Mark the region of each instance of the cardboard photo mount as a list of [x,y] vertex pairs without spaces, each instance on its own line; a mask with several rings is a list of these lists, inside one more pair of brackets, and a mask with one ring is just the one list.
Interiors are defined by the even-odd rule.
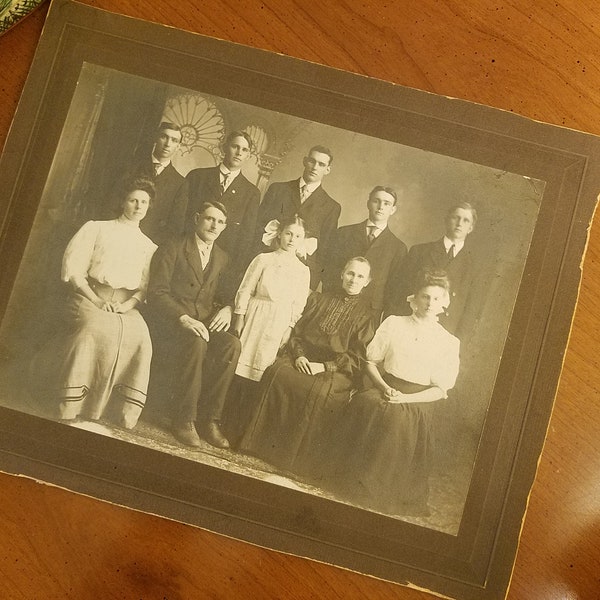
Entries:
[[0,164],[2,225],[0,247],[3,269],[0,298],[3,314],[8,303],[83,64],[88,63],[253,105],[542,181],[545,185],[481,436],[458,535],[447,534],[131,444],[93,434],[7,408],[0,408],[0,470],[23,475],[117,504],[184,522],[269,548],[310,558],[460,600],[503,599],[508,587],[522,523],[548,425],[578,293],[580,266],[600,185],[600,141],[594,136],[528,120],[513,114],[335,70],[291,58],[99,11],[90,7],[62,0],[53,3]]

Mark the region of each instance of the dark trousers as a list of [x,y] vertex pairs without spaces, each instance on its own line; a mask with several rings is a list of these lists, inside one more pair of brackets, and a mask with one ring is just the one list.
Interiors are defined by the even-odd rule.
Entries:
[[166,415],[171,417],[174,424],[181,424],[188,421],[203,423],[221,419],[228,391],[231,384],[240,354],[240,340],[228,332],[211,332],[208,342],[185,329],[175,327],[167,331],[155,329],[153,338],[154,354],[150,391],[160,396],[159,403],[163,405]]

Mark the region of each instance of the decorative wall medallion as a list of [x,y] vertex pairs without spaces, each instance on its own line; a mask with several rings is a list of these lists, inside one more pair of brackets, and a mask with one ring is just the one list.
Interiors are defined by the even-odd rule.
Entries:
[[197,147],[204,149],[214,154],[223,138],[225,130],[224,119],[215,104],[203,96],[195,94],[181,94],[168,99],[163,115],[163,121],[168,121],[181,126],[182,138],[180,150],[183,154],[192,152]]

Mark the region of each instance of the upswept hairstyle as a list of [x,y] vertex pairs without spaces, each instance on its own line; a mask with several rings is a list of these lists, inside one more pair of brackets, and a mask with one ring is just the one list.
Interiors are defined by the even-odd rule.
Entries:
[[448,293],[450,289],[450,283],[446,271],[438,269],[425,269],[420,271],[413,287],[413,293],[416,294],[422,289],[426,287],[433,286],[439,287],[443,289]]
[[151,204],[156,194],[156,188],[154,182],[150,178],[143,176],[138,176],[136,177],[126,177],[120,181],[118,188],[116,207],[118,213],[122,212],[124,201],[131,192],[138,190],[144,191],[149,195],[150,203]]

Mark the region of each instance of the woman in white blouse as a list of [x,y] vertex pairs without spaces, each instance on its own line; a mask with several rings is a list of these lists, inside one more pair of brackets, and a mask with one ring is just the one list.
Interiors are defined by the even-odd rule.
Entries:
[[140,231],[139,224],[144,217],[155,194],[154,184],[149,179],[139,178],[126,183],[124,188],[120,217],[110,221],[87,221],[70,241],[63,256],[61,279],[72,288],[67,307],[68,323],[60,371],[59,400],[59,418],[66,421],[79,418],[95,420],[105,418],[125,428],[134,428],[145,402],[152,349],[148,328],[137,308],[145,299],[150,261],[157,246]]
[[356,504],[388,514],[399,515],[427,515],[428,482],[432,436],[432,410],[436,401],[447,396],[447,391],[453,387],[459,371],[459,340],[438,324],[438,317],[449,304],[449,283],[444,273],[425,272],[415,291],[408,299],[412,309],[412,316],[389,316],[379,327],[366,352],[366,371],[374,387],[354,395],[340,424],[336,462],[332,479],[337,491]]

